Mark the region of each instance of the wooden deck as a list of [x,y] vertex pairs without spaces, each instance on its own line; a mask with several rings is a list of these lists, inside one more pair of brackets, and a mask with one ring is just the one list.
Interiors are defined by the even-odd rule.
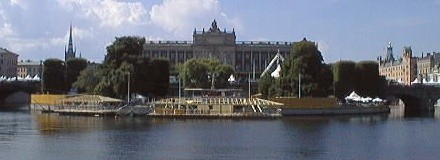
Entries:
[[272,119],[281,118],[282,114],[242,114],[238,113],[230,114],[159,114],[151,113],[153,114],[148,114],[147,117],[156,118],[166,118],[185,119]]

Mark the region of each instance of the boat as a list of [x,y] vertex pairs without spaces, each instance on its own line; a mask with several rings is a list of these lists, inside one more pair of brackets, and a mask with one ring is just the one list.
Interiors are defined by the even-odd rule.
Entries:
[[346,115],[369,114],[388,114],[390,111],[390,107],[381,103],[377,103],[375,100],[375,103],[352,103],[348,104],[348,103],[343,104],[339,103],[335,98],[300,98],[284,97],[282,98],[274,98],[273,101],[282,103],[285,105],[281,107],[281,114],[284,116],[309,115]]
[[354,106],[350,105],[352,106],[337,106],[333,107],[311,108],[285,108],[287,107],[282,108],[281,113],[283,116],[304,115],[352,115],[371,114],[386,114],[390,113],[390,107],[386,105],[378,106],[371,106],[367,107],[359,106]]
[[67,115],[89,115],[93,116],[108,115],[114,115],[118,113],[118,111],[124,104],[122,100],[103,96],[97,95],[76,95],[72,96],[69,96],[65,98],[58,100],[59,104],[51,106],[46,112],[57,113]]

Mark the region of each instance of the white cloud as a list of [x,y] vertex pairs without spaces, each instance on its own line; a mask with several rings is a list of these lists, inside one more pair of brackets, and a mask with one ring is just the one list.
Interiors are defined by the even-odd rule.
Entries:
[[324,41],[319,41],[317,42],[318,46],[318,50],[322,52],[320,53],[326,53],[330,51],[330,45]]
[[26,10],[28,7],[28,5],[25,0],[10,0],[11,7],[12,6],[18,6],[23,9]]
[[15,36],[16,35],[12,28],[11,24],[9,23],[4,10],[0,10],[0,37],[7,38],[13,36]]
[[15,36],[15,34],[13,30],[12,29],[11,24],[7,23],[3,23],[2,27],[1,25],[0,28],[0,36],[3,37],[8,37]]
[[[78,38],[76,39],[81,39],[90,38],[94,37],[94,36],[93,32],[87,29],[82,29],[77,27],[73,27],[73,37]],[[68,34],[67,33],[65,37],[67,38]]]
[[86,17],[98,22],[100,26],[107,27],[112,27],[114,28],[129,25],[139,25],[146,24],[148,16],[148,13],[141,2],[123,2],[115,0],[58,0],[58,3],[64,8],[70,11],[74,11]]
[[233,26],[233,28],[234,28],[238,30],[243,30],[244,28],[244,26],[240,19],[237,17],[230,18],[226,13],[222,12],[219,14],[225,19],[227,23]]
[[218,0],[189,0],[191,1],[183,0],[164,0],[162,4],[152,6],[150,13],[152,23],[164,28],[165,30],[170,31],[177,32],[186,31],[192,26],[195,19],[199,19],[208,15],[212,15],[212,13],[218,13]]

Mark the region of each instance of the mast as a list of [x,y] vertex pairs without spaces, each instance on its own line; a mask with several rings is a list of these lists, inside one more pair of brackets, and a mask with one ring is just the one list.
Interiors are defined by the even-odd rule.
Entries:
[[299,76],[299,80],[298,89],[298,98],[301,98],[301,74],[297,75]]

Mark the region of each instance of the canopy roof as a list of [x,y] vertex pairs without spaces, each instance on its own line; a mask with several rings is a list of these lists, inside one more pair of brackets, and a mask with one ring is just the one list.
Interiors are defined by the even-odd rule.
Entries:
[[117,103],[122,102],[122,100],[108,97],[97,95],[80,95],[72,97],[71,97],[59,100],[63,102],[79,102],[96,103]]
[[235,77],[231,74],[229,78],[228,77],[228,82],[235,82],[236,81]]
[[278,63],[277,67],[274,72],[271,73],[271,76],[275,78],[279,78],[281,69],[280,63],[279,65]]
[[359,96],[359,95],[354,92],[356,91],[352,91],[349,96],[348,96],[344,99],[352,99],[361,98],[361,96]]

